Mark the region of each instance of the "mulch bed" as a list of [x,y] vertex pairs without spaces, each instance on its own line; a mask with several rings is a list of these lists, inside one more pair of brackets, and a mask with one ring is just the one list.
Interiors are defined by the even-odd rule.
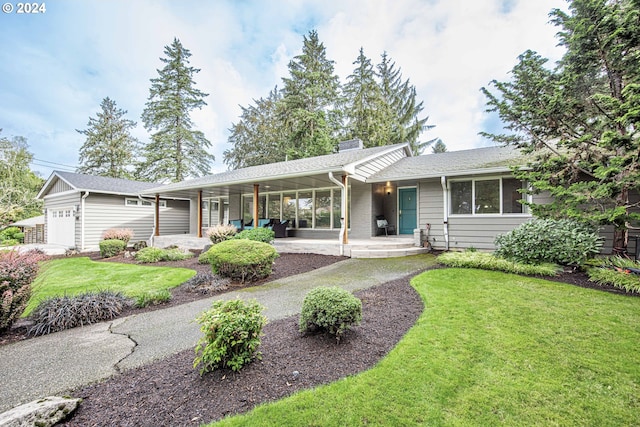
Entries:
[[[194,350],[187,350],[157,362],[115,376],[108,380],[73,391],[72,395],[84,399],[79,409],[64,425],[71,426],[92,426],[115,425],[123,426],[198,425],[234,414],[246,412],[258,404],[276,400],[300,390],[315,387],[368,369],[388,353],[414,323],[424,309],[421,299],[409,284],[410,276],[355,293],[363,301],[363,322],[344,336],[340,343],[325,335],[302,336],[298,331],[298,316],[272,322],[265,327],[261,345],[262,360],[249,364],[238,373],[227,370],[220,370],[200,376],[197,369],[193,368]],[[346,258],[307,254],[283,254],[276,260],[273,273],[269,278],[252,286],[279,278],[301,273],[341,261]],[[626,293],[613,287],[603,287],[588,281],[586,274],[579,272],[566,272],[559,276],[546,279],[622,294]],[[127,314],[162,308],[210,296],[178,287],[172,291],[173,298],[168,304],[142,309],[131,309]],[[201,265],[195,259],[154,264],[190,268],[203,272],[209,271],[209,265]],[[0,344],[26,338],[26,329],[18,327],[0,338]],[[136,262],[130,258],[116,257],[104,262]],[[234,282],[228,291],[247,285]]]

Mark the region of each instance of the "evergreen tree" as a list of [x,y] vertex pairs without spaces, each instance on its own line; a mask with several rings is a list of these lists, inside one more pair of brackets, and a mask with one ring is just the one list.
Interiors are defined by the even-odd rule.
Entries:
[[133,163],[138,141],[130,135],[129,131],[136,126],[136,122],[124,118],[126,111],[116,108],[116,102],[107,97],[100,103],[102,111],[97,113],[97,118],[89,117],[88,129],[76,131],[86,136],[86,140],[80,149],[79,156],[80,167],[76,171],[86,174],[128,179],[132,178],[130,167]]
[[14,222],[26,218],[41,215],[42,209],[42,201],[35,198],[43,184],[43,180],[28,167],[34,156],[28,150],[26,138],[18,136],[11,139],[0,137],[0,228]]
[[142,116],[143,123],[148,132],[152,132],[151,141],[143,147],[144,159],[138,167],[138,176],[153,181],[161,181],[170,180],[176,182],[181,181],[188,177],[197,177],[209,173],[214,156],[207,151],[211,145],[202,132],[194,130],[189,114],[191,110],[205,106],[204,98],[209,95],[197,89],[192,76],[201,70],[189,66],[190,51],[184,48],[177,37],[170,46],[165,46],[165,58],[159,58],[166,65],[158,71],[159,77],[151,79],[150,95]]
[[441,139],[438,138],[432,146],[432,153],[443,153],[447,152],[447,150],[446,146]]
[[424,142],[419,141],[420,135],[424,131],[434,127],[426,124],[428,117],[418,118],[423,109],[423,102],[418,102],[415,88],[408,79],[403,82],[400,68],[395,69],[395,63],[383,52],[381,63],[377,65],[377,72],[383,99],[386,103],[391,115],[390,130],[391,134],[388,144],[409,143],[414,153],[419,154],[429,145],[435,141],[431,140]]
[[224,151],[224,162],[233,169],[277,162],[285,160],[286,156],[286,147],[284,143],[286,136],[283,126],[278,116],[278,104],[282,97],[276,86],[269,94],[268,98],[261,98],[248,107],[242,107],[242,113],[239,122],[232,124],[230,131],[229,142],[233,144],[233,148]]
[[363,140],[365,147],[387,145],[391,142],[392,116],[390,107],[383,98],[381,88],[376,80],[375,70],[369,58],[365,57],[363,48],[361,48],[357,59],[353,63],[356,67],[351,75],[347,76],[347,81],[343,88],[345,100],[344,107],[344,113],[346,120],[346,139],[359,138]]
[[569,217],[597,224],[614,225],[614,248],[626,250],[629,227],[639,223],[638,202],[630,197],[630,192],[640,190],[640,3],[633,0],[572,0],[568,13],[558,10],[551,11],[552,22],[560,28],[559,39],[566,52],[555,68],[548,68],[546,59],[531,51],[522,54],[512,72],[513,78],[508,82],[491,82],[498,94],[482,88],[488,99],[488,111],[497,111],[510,134],[486,135],[498,142],[515,145],[530,155],[530,169],[518,171],[517,176],[530,182],[534,192],[546,191],[553,196],[553,204],[531,204],[534,214],[545,217]]
[[339,78],[334,72],[334,61],[327,60],[325,47],[319,40],[317,32],[313,30],[303,40],[302,53],[294,58],[288,65],[290,78],[283,78],[283,98],[280,103],[279,114],[283,121],[288,138],[286,152],[289,159],[302,158],[332,153],[337,143],[336,136],[338,129],[332,129],[331,124],[336,121],[335,110],[339,94]]

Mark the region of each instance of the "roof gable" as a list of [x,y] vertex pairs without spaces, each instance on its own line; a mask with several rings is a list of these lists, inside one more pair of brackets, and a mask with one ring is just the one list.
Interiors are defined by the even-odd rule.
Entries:
[[136,195],[148,189],[158,187],[157,183],[142,182],[123,179],[89,175],[58,171],[53,171],[50,177],[45,183],[36,198],[40,199],[49,194],[57,186],[65,191],[75,191],[80,192],[85,191],[109,194]]

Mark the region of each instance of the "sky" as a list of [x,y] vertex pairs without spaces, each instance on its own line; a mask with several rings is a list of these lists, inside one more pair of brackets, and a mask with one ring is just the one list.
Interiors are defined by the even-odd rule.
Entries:
[[501,132],[501,123],[496,114],[486,112],[486,100],[480,89],[493,80],[506,81],[520,54],[530,48],[555,63],[564,53],[555,36],[558,28],[549,23],[549,12],[555,8],[568,9],[565,0],[112,0],[48,0],[43,13],[17,14],[18,2],[4,0],[0,17],[0,126],[3,137],[25,136],[34,159],[31,168],[46,179],[54,169],[72,171],[78,166],[78,152],[86,137],[76,131],[86,129],[90,117],[96,117],[102,100],[108,96],[138,124],[131,133],[142,142],[149,142],[149,135],[139,118],[149,97],[150,79],[157,77],[165,47],[176,38],[191,52],[190,65],[202,70],[194,75],[195,87],[209,94],[206,107],[190,113],[195,125],[211,143],[215,159],[211,173],[226,171],[222,153],[232,145],[228,143],[229,128],[238,121],[242,108],[253,104],[289,76],[287,64],[302,51],[303,37],[315,29],[343,84],[352,72],[360,47],[375,65],[384,51],[416,88],[417,98],[424,103],[423,113],[434,128],[422,134],[421,141],[441,138],[450,151],[493,145],[478,132]]

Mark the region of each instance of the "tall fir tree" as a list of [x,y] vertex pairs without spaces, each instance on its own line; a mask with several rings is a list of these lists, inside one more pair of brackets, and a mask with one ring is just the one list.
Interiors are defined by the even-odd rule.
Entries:
[[391,115],[390,134],[389,144],[404,143],[409,143],[414,153],[419,154],[435,140],[420,142],[420,137],[423,131],[433,128],[433,125],[427,125],[428,117],[419,118],[419,116],[423,109],[423,102],[417,102],[417,96],[415,88],[408,79],[403,81],[400,68],[396,69],[395,64],[388,56],[384,51],[381,61],[377,66],[377,70],[382,96],[386,103]]
[[166,65],[158,71],[159,77],[151,79],[150,95],[142,116],[144,127],[151,133],[151,141],[142,147],[143,161],[138,165],[137,176],[148,180],[161,182],[169,180],[175,182],[181,181],[188,177],[197,177],[210,173],[210,165],[215,157],[206,150],[212,147],[202,132],[194,129],[190,114],[193,109],[200,109],[206,105],[204,98],[209,95],[197,89],[193,78],[200,70],[188,65],[191,54],[176,37],[170,46],[165,46],[165,58],[159,58]]
[[640,190],[640,5],[637,0],[572,0],[569,5],[569,13],[557,9],[551,12],[552,22],[560,28],[558,38],[567,51],[554,69],[547,65],[548,60],[529,50],[522,54],[512,72],[513,80],[505,82],[491,81],[496,93],[486,88],[482,89],[487,97],[488,110],[497,112],[509,133],[496,135],[484,134],[497,142],[514,145],[530,155],[530,167],[516,172],[518,177],[529,182],[533,193],[546,191],[552,196],[553,204],[530,204],[534,214],[544,217],[567,217],[602,225],[612,225],[614,230],[613,246],[623,252],[627,248],[629,227],[638,227],[640,203],[630,195]]
[[392,111],[390,107],[385,101],[382,95],[382,90],[376,79],[376,74],[370,59],[365,56],[363,48],[361,48],[358,57],[353,63],[356,67],[351,75],[349,75],[343,88],[344,98],[344,114],[346,121],[346,138],[360,138],[366,147],[380,146],[389,144],[391,140],[392,120]]
[[281,93],[276,86],[269,94],[268,98],[261,98],[248,107],[243,107],[239,122],[232,124],[228,141],[233,144],[233,148],[224,151],[224,161],[230,168],[235,169],[244,167],[277,162],[285,160],[286,156],[286,134],[283,126],[278,117],[278,104],[282,98]]
[[86,130],[76,130],[87,137],[79,152],[79,165],[77,172],[85,174],[128,179],[132,178],[133,167],[138,141],[130,134],[130,130],[136,126],[136,122],[125,118],[127,111],[117,108],[116,102],[107,97],[101,103],[101,112],[96,113],[96,118],[90,117]]
[[36,196],[43,184],[43,180],[30,169],[29,165],[33,159],[33,155],[29,152],[27,141],[24,137],[18,136],[11,138],[0,136],[0,228],[19,220],[40,215],[42,210],[42,200],[36,200]]
[[437,138],[435,142],[431,147],[432,151],[432,153],[443,153],[447,152],[447,148],[444,142],[439,138]]
[[308,37],[304,35],[302,53],[289,62],[288,66],[290,77],[283,79],[283,98],[280,102],[279,114],[284,123],[288,138],[286,152],[289,159],[302,158],[332,153],[337,143],[337,129],[333,129],[331,124],[335,122],[335,108],[338,101],[340,86],[338,77],[334,71],[334,61],[327,59],[325,47],[319,40],[317,31],[311,30]]

